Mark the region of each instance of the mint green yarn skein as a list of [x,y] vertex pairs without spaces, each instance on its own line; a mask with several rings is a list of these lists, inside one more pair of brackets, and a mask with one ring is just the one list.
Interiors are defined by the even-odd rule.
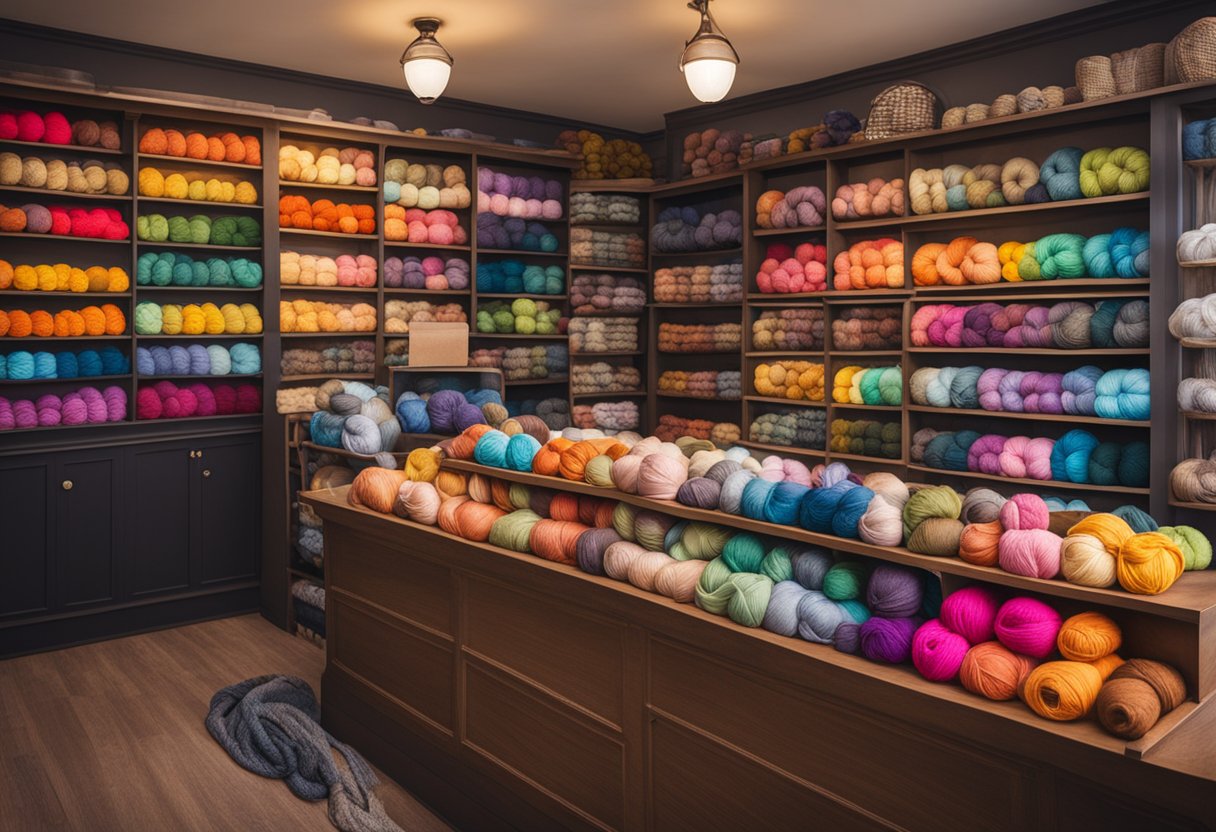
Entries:
[[726,544],[721,553],[722,560],[733,573],[748,572],[756,573],[760,572],[766,552],[764,544],[758,536],[750,533],[739,533],[730,539]]
[[824,577],[822,593],[830,599],[836,601],[843,601],[862,597],[866,586],[869,570],[863,563],[852,561],[844,561],[835,564],[828,570]]
[[736,589],[727,602],[727,615],[733,621],[743,626],[754,628],[759,627],[763,620],[773,589],[773,581],[765,575],[750,573],[736,573],[729,579]]
[[696,605],[709,613],[719,615],[725,614],[729,602],[735,591],[735,585],[729,581],[733,574],[729,566],[720,557],[709,562],[698,581],[694,597]]

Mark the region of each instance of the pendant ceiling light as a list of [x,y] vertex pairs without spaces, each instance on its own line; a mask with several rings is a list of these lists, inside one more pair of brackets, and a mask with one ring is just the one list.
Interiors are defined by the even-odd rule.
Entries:
[[436,18],[419,18],[412,21],[412,25],[419,31],[418,37],[408,45],[401,58],[406,84],[421,103],[430,104],[443,94],[449,80],[454,59],[436,39],[436,33],[442,22]]
[[703,102],[716,102],[725,97],[732,85],[740,58],[730,42],[717,27],[709,11],[709,0],[692,0],[688,4],[689,8],[699,12],[701,17],[699,29],[691,40],[687,41],[680,62],[680,68],[694,97]]

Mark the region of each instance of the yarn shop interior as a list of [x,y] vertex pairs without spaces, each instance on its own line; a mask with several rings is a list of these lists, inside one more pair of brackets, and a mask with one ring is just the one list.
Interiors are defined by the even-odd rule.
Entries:
[[1216,830],[1216,15],[1209,1],[680,0],[279,3],[0,4],[0,830],[908,830]]

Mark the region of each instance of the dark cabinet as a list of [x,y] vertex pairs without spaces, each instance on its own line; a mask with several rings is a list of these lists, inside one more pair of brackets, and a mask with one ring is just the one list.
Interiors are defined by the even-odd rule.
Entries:
[[51,462],[43,458],[0,459],[0,530],[4,542],[0,549],[0,620],[12,615],[34,614],[46,611],[51,605],[51,577],[49,571],[53,562],[52,551],[55,544],[51,484],[54,474]]
[[119,524],[121,520],[122,488],[121,475],[123,459],[106,451],[89,451],[58,460],[52,490],[56,494],[55,507],[56,542],[55,551],[56,579],[59,606],[65,609],[115,600],[118,596]]
[[186,589],[190,586],[191,510],[191,494],[195,464],[193,443],[136,447],[128,452],[130,467],[129,512],[134,520],[126,565],[126,585],[132,598]]
[[257,573],[261,540],[260,515],[260,449],[246,440],[235,440],[227,443],[213,443],[203,450],[197,462],[199,475],[196,481],[199,492],[197,518],[199,527],[196,538],[198,545],[198,582],[202,584],[253,577]]

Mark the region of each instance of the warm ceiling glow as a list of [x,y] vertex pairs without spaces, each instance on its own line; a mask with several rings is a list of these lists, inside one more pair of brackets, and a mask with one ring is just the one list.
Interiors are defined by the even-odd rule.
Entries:
[[701,14],[699,30],[686,45],[679,64],[692,95],[702,102],[717,102],[728,94],[733,83],[739,58],[731,43],[717,28],[709,12],[709,0],[692,0],[687,6]]
[[400,60],[407,85],[421,103],[430,104],[443,94],[449,80],[454,59],[434,36],[442,22],[434,18],[419,18],[412,22],[420,34],[406,49]]

